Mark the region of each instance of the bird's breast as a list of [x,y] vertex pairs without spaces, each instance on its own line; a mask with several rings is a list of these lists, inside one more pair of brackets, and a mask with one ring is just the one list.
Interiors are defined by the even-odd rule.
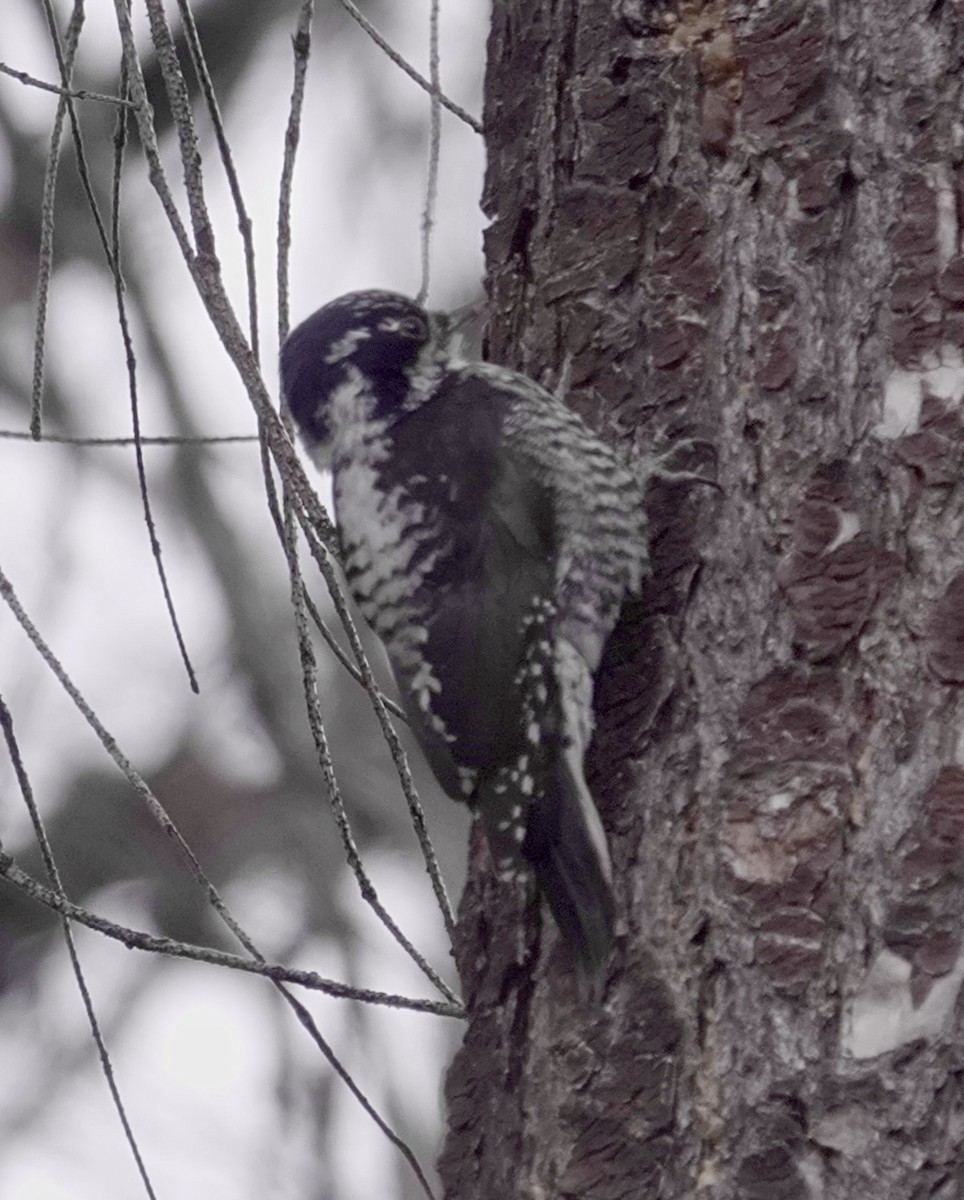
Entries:
[[335,509],[343,548],[343,564],[350,589],[367,622],[382,639],[396,666],[407,667],[427,635],[426,624],[431,612],[431,597],[427,594],[426,581],[444,552],[436,515],[403,484],[387,479],[376,454],[354,456],[336,463],[334,478]]

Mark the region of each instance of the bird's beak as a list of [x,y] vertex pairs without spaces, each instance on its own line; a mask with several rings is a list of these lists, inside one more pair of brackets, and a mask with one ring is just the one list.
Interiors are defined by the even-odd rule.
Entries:
[[441,326],[444,330],[444,340],[450,354],[457,358],[462,358],[464,345],[477,348],[481,346],[484,330],[479,326],[486,313],[486,301],[483,297],[471,303],[439,315]]
[[464,334],[474,324],[485,316],[487,304],[486,297],[482,297],[449,313],[449,328],[452,333]]

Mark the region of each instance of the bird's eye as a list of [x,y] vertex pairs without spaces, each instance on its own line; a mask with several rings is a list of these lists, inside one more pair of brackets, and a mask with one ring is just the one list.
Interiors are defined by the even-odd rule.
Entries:
[[382,327],[385,331],[399,334],[403,337],[415,340],[421,339],[425,333],[424,323],[420,317],[414,315],[396,318],[389,318],[383,322]]

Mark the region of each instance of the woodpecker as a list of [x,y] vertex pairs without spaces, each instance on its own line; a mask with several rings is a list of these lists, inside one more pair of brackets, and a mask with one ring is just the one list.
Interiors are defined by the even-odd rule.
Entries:
[[360,291],[332,300],[292,331],[281,351],[281,379],[286,402],[315,465],[332,471],[335,510],[348,586],[363,615],[385,646],[412,729],[444,791],[471,804],[482,819],[495,868],[505,878],[534,877],[583,975],[598,979],[612,948],[615,913],[607,839],[584,777],[584,759],[593,731],[593,678],[625,597],[638,589],[647,564],[641,486],[608,445],[559,399],[522,373],[462,357],[456,321],[390,291]]

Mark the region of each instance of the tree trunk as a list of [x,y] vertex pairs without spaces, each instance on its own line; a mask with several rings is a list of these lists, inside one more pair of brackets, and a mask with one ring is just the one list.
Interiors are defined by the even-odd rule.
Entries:
[[493,877],[478,845],[461,914],[460,965],[472,1020],[447,1082],[450,1128],[440,1167],[450,1200],[731,1197],[901,1200],[964,1195],[964,1026],[960,1002],[964,893],[964,491],[958,483],[964,458],[964,258],[962,252],[964,8],[951,0],[744,3],[626,0],[494,0],[487,86],[490,356],[554,385],[569,356],[570,401],[646,468],[645,448],[688,435],[675,465],[718,477],[719,493],[691,478],[654,478],[649,490],[653,575],[614,637],[597,691],[598,729],[589,769],[613,853],[623,931],[602,999],[580,1000],[550,920]]

